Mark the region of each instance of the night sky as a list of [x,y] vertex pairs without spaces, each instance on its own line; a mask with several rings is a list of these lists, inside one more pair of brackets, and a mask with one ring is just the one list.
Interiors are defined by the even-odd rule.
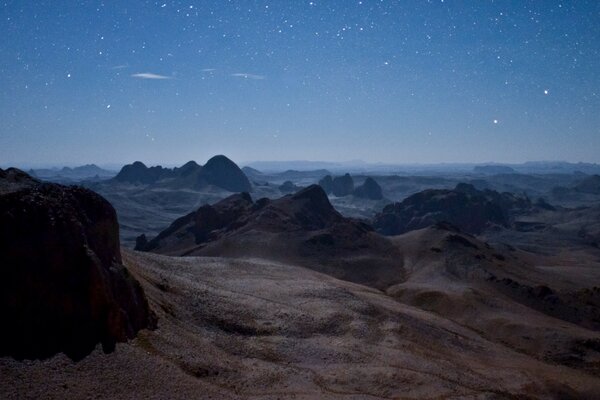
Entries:
[[191,159],[202,163],[213,154],[226,154],[236,161],[267,160],[363,160],[371,162],[412,163],[554,160],[600,162],[600,1],[459,1],[447,0],[413,1],[372,0],[354,1],[219,1],[191,2],[12,1],[1,3],[0,22],[0,164],[47,164],[118,163],[141,160],[150,164],[180,164]]

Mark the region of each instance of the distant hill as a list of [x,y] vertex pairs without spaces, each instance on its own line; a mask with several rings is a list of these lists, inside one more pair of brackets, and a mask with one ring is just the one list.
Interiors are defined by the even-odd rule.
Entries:
[[440,222],[447,222],[468,233],[480,234],[487,225],[492,224],[508,227],[510,223],[510,210],[517,208],[531,208],[531,201],[526,198],[521,198],[509,193],[501,193],[491,190],[477,190],[473,185],[461,183],[451,190],[445,189],[438,190],[430,189],[415,194],[398,203],[394,203],[385,207],[382,212],[375,216],[373,224],[377,231],[386,235],[396,235],[430,226]]
[[391,245],[388,239],[375,233],[370,226],[362,222],[344,217],[333,208],[321,186],[312,185],[293,194],[273,200],[265,198],[253,201],[248,193],[233,195],[212,205],[204,205],[197,210],[174,221],[168,228],[149,241],[141,236],[135,249],[162,254],[180,256],[193,255],[245,257],[249,256],[273,258],[285,261],[291,261],[332,274],[337,277],[357,282],[367,282],[375,286],[383,279],[396,282],[402,278],[398,270],[398,252]]
[[208,160],[204,167],[191,160],[181,167],[172,169],[159,166],[148,167],[143,163],[139,161],[124,166],[114,178],[114,182],[122,182],[144,184],[154,184],[174,188],[192,188],[197,189],[213,185],[232,192],[248,192],[253,189],[245,173],[232,161],[223,155],[217,155]]
[[509,174],[517,172],[512,168],[508,166],[500,165],[484,165],[482,166],[476,166],[473,168],[473,172],[479,174],[493,175],[496,174]]
[[35,177],[46,180],[55,181],[68,181],[70,180],[75,181],[99,179],[108,179],[115,176],[117,172],[103,169],[94,164],[89,164],[73,168],[68,167],[48,169],[33,169],[29,170],[29,174]]

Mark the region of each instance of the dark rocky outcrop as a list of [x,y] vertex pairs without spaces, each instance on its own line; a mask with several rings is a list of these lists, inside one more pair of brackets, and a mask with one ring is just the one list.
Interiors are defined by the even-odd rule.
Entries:
[[232,192],[252,191],[250,182],[244,173],[233,161],[222,155],[213,156],[203,167],[193,161],[189,161],[181,167],[172,169],[166,168],[159,166],[151,167],[147,167],[141,162],[137,161],[130,165],[124,166],[114,179],[113,181],[144,184],[156,184],[171,187],[200,189],[209,185],[213,185]]
[[344,197],[352,194],[354,190],[354,182],[352,177],[347,173],[345,175],[333,178],[332,185],[332,192],[334,196],[339,197]]
[[143,163],[139,161],[135,161],[133,164],[125,165],[121,170],[114,178],[115,181],[123,182],[147,184],[155,183],[160,179],[167,176],[169,174],[169,170],[160,166],[148,167]]
[[318,183],[325,192],[328,196],[332,192],[333,188],[333,179],[331,175],[327,175],[320,179]]
[[111,351],[116,343],[132,338],[140,329],[153,326],[154,320],[141,287],[121,263],[118,227],[115,211],[107,201],[87,189],[38,182],[19,171],[10,169],[0,172],[0,187],[5,188],[0,194],[0,270],[2,274],[0,296],[3,324],[0,334],[0,355],[18,358],[46,358],[62,351],[75,360],[83,358],[101,343],[105,351]]
[[211,158],[203,167],[203,174],[206,180],[211,184],[233,192],[238,192],[251,191],[252,187],[247,177],[235,163],[223,155],[218,155]]
[[357,197],[362,198],[373,200],[380,200],[383,198],[382,189],[380,185],[371,177],[367,177],[363,184],[355,189],[353,194]]
[[472,184],[458,184],[454,190],[427,190],[414,194],[401,202],[388,205],[374,219],[374,226],[377,231],[386,235],[395,235],[429,226],[439,222],[447,222],[453,224],[463,231],[473,234],[480,234],[488,225],[493,224],[508,227],[511,222],[511,211],[530,208],[532,203],[526,198],[521,198],[509,193],[500,193],[490,190],[478,191]]
[[376,285],[380,282],[398,281],[402,276],[402,262],[397,250],[386,238],[376,234],[370,226],[362,222],[344,217],[335,210],[323,189],[317,185],[312,185],[293,194],[274,200],[263,198],[254,202],[247,193],[231,196],[213,205],[204,205],[196,211],[176,220],[166,229],[140,249],[166,255],[198,255],[240,257],[259,257],[293,262],[328,273],[341,278]]

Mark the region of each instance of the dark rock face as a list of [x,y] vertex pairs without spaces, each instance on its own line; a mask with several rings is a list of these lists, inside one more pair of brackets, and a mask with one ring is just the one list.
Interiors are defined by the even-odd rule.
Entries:
[[327,175],[321,179],[318,183],[325,192],[327,194],[331,194],[331,193],[333,189],[333,179],[331,175]]
[[233,192],[246,192],[251,191],[252,187],[248,179],[241,169],[232,161],[223,155],[218,155],[211,158],[203,167],[203,171],[207,181],[212,184]]
[[374,219],[374,226],[377,231],[386,235],[396,235],[433,225],[439,222],[448,222],[465,232],[478,235],[489,224],[495,224],[503,226],[509,226],[511,219],[510,214],[511,210],[528,208],[532,206],[529,200],[517,197],[508,193],[500,193],[490,190],[479,191],[469,184],[460,184],[453,190],[428,190],[412,195],[400,203],[394,203],[387,206]]
[[114,179],[116,182],[123,182],[147,184],[161,184],[170,187],[182,187],[198,189],[211,185],[219,187],[232,192],[236,192],[251,191],[252,187],[247,177],[237,165],[222,154],[211,158],[203,167],[193,161],[189,161],[181,167],[172,169],[164,168],[159,166],[147,168],[143,163],[137,161],[130,165],[124,166]]
[[[75,360],[83,358],[100,342],[105,351],[111,351],[116,343],[132,338],[140,329],[153,326],[155,322],[142,289],[121,263],[118,228],[115,210],[107,201],[87,189],[50,184],[37,184],[0,194],[0,270],[2,274],[0,297],[0,306],[3,312],[3,328],[0,332],[0,355],[18,358],[46,358],[62,351]],[[6,186],[6,180],[0,173],[0,181]]]
[[367,199],[374,200],[380,200],[383,198],[382,189],[380,185],[376,181],[369,176],[362,185],[358,187],[354,190],[354,196]]
[[334,178],[332,184],[332,193],[337,197],[342,197],[347,196],[352,194],[354,190],[354,182],[351,176],[348,173],[343,176]]

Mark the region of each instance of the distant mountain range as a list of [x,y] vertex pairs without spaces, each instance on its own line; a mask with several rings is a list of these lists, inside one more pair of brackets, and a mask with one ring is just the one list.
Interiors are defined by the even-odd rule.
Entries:
[[109,179],[116,175],[115,171],[103,169],[94,164],[89,164],[72,168],[68,167],[44,169],[30,169],[29,172],[30,175],[41,179],[55,181],[75,181],[99,179]]
[[324,169],[334,173],[348,172],[353,173],[377,173],[381,174],[424,173],[454,173],[459,172],[481,174],[529,173],[534,174],[549,174],[581,172],[587,174],[600,174],[600,164],[579,162],[575,163],[559,161],[532,161],[521,163],[444,163],[422,164],[384,163],[369,163],[361,161],[333,162],[296,160],[294,161],[262,161],[248,162],[242,165],[266,173],[273,173],[291,170],[300,171],[308,171]]
[[197,189],[213,185],[232,192],[252,192],[252,186],[246,175],[233,161],[222,155],[217,155],[208,160],[204,167],[191,160],[179,168],[166,168],[159,166],[147,167],[144,163],[137,161],[132,164],[125,165],[112,180],[116,182],[143,184],[152,184],[175,188],[192,188]]

